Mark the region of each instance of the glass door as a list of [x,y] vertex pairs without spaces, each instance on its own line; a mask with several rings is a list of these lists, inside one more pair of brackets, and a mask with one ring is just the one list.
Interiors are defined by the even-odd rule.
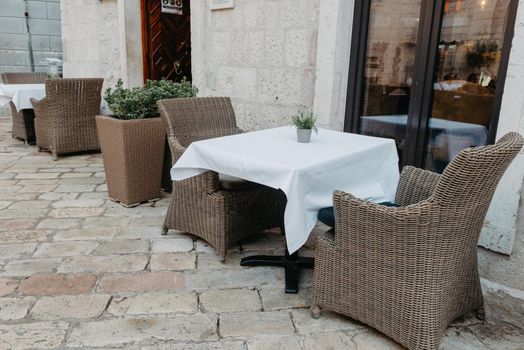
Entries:
[[390,138],[395,140],[401,161],[406,143],[406,125],[412,86],[421,0],[404,0],[401,7],[397,1],[371,0],[370,5],[370,13],[361,101],[362,107],[359,117],[359,130],[361,134]]
[[362,0],[355,5],[345,124],[345,131],[395,139],[402,166],[408,164],[440,172],[464,147],[483,145],[494,141],[517,8],[517,0]]
[[488,132],[493,119],[497,88],[504,84],[499,78],[501,64],[502,50],[504,46],[506,16],[511,0],[446,0],[444,6],[444,11],[441,24],[432,93],[432,104],[426,134],[424,152],[424,168],[441,173],[446,166],[464,147],[484,145],[488,143]]

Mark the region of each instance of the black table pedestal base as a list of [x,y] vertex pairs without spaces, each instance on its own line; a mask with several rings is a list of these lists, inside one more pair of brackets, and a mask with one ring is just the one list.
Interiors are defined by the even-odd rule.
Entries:
[[300,257],[298,255],[298,251],[290,255],[287,250],[285,256],[269,256],[261,255],[246,257],[241,260],[241,266],[265,266],[284,267],[285,271],[285,293],[292,294],[298,294],[298,286],[300,271],[303,268],[314,268],[314,258]]

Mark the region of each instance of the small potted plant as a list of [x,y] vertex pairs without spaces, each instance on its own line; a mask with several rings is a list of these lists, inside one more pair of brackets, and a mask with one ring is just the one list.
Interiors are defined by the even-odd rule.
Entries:
[[112,114],[96,116],[97,127],[107,181],[108,197],[126,206],[133,206],[148,201],[160,198],[162,163],[164,154],[165,128],[157,110],[156,101],[162,99],[196,96],[198,90],[185,79],[179,83],[164,80],[158,81],[147,81],[145,86],[128,89],[123,87],[123,83],[120,79],[114,89],[108,88],[103,95]]
[[297,141],[300,143],[309,143],[311,140],[311,135],[313,130],[318,134],[318,129],[316,125],[317,117],[312,111],[308,110],[300,109],[296,115],[292,116],[292,123],[297,129]]

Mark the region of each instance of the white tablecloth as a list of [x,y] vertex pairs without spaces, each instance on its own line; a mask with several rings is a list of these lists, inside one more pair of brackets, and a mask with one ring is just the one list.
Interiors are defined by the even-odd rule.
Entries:
[[319,209],[332,206],[332,195],[335,190],[347,191],[358,197],[378,202],[393,201],[399,176],[397,151],[393,140],[339,132],[321,129],[317,135],[313,134],[311,144],[301,144],[296,141],[296,130],[291,127],[277,128],[200,141],[192,143],[172,168],[171,175],[173,180],[182,180],[202,173],[209,170],[241,178],[277,189],[281,189],[287,196],[287,204],[284,218],[288,251],[292,253],[299,249],[306,241],[316,223]]
[[16,107],[18,112],[22,109],[34,109],[30,101],[30,98],[34,98],[39,100],[45,97],[45,84],[0,84],[0,106],[8,103],[12,101]]

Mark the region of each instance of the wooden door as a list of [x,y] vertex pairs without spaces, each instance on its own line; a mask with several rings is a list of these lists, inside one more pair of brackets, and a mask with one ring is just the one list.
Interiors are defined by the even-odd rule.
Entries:
[[[148,79],[157,80],[163,79],[179,81],[184,77],[191,80],[190,5],[190,0],[141,0],[142,6],[142,18],[144,73],[144,80]],[[161,1],[182,2],[182,15],[162,12]]]

